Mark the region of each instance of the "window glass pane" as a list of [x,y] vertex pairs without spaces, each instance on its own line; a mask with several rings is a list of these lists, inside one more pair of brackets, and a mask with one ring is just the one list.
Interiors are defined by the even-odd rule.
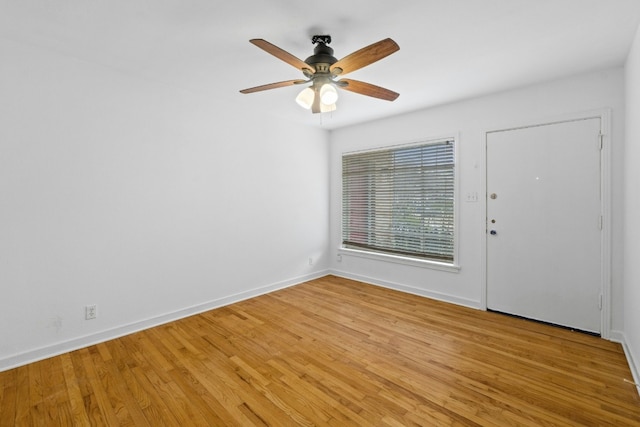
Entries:
[[355,248],[449,262],[453,262],[454,246],[454,145],[452,139],[415,146],[343,155],[343,247]]

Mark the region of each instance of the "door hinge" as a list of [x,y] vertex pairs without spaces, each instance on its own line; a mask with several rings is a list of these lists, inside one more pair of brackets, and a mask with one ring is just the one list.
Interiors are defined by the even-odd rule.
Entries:
[[603,215],[600,215],[599,218],[599,230],[603,230]]
[[603,149],[604,141],[604,134],[600,132],[599,135],[599,150],[601,150]]
[[603,302],[603,298],[601,293],[599,296],[598,306],[599,310],[602,310]]

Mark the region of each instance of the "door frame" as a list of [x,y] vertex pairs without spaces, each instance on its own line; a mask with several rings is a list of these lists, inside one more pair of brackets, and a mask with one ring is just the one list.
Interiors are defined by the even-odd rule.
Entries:
[[580,120],[596,118],[600,119],[602,148],[600,153],[601,173],[600,181],[601,189],[601,206],[602,220],[601,243],[601,298],[602,302],[601,313],[601,338],[610,339],[611,331],[611,198],[611,109],[604,108],[597,110],[570,114],[544,119],[516,123],[509,125],[492,128],[484,131],[483,154],[481,165],[481,186],[484,190],[484,196],[480,198],[481,208],[485,218],[482,233],[482,257],[481,292],[480,309],[487,310],[488,289],[487,282],[487,242],[488,228],[487,205],[487,148],[488,136],[492,133],[561,123]]

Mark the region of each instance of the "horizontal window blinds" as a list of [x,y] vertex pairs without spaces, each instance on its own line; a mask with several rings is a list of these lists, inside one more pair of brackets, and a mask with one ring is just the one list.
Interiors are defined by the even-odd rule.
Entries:
[[343,155],[343,201],[342,221],[343,229],[343,247],[395,254],[447,262],[453,262],[454,246],[454,174],[455,160],[453,140],[445,140],[421,145],[383,150],[347,154]]

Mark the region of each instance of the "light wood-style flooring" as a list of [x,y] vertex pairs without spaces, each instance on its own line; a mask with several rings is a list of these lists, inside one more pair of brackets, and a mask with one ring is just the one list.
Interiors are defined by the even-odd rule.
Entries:
[[632,378],[622,350],[618,344],[587,335],[493,313],[465,308],[332,276],[326,277],[66,354],[0,373],[0,426],[164,426],[210,425],[215,426],[315,426],[435,426],[444,425],[477,426],[640,426],[640,399],[634,386],[622,380]]

